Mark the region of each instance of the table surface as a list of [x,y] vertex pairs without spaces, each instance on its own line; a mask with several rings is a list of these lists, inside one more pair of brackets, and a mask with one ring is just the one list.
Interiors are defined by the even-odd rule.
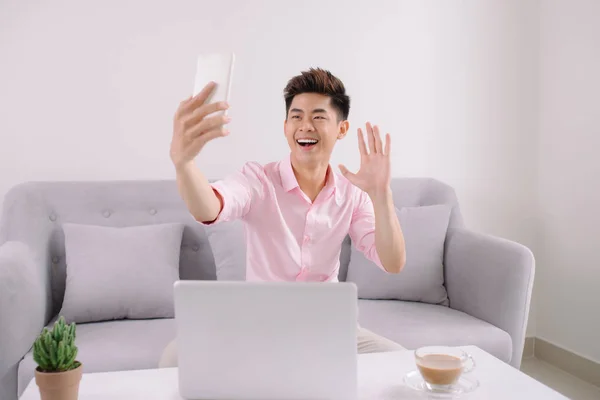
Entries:
[[[177,368],[166,368],[156,369],[96,373],[84,373],[80,385],[79,400],[129,400],[133,399],[158,400],[182,400],[178,393]],[[516,369],[474,346],[462,346],[461,348],[470,353],[476,361],[477,367],[471,374],[479,380],[480,385],[473,393],[459,397],[463,399],[531,399],[538,398],[548,400],[567,398]],[[428,398],[403,384],[403,375],[415,369],[413,351],[394,352],[363,354],[358,356],[358,399],[363,400],[394,400]],[[40,400],[40,394],[33,378],[20,399],[25,400]]]

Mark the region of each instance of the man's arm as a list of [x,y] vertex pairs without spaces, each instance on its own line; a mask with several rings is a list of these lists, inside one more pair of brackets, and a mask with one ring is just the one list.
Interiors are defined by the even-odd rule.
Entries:
[[213,189],[209,182],[199,169],[193,163],[189,163],[176,168],[176,178],[179,192],[187,207],[192,216],[198,221],[206,223],[215,221],[222,210],[223,204],[222,198]]
[[381,196],[370,196],[363,192],[358,192],[355,200],[355,207],[349,233],[355,247],[364,254],[366,258],[388,273],[399,273],[404,266],[406,258],[404,238],[392,199],[391,190]]
[[367,149],[362,130],[358,129],[358,143],[361,159],[360,170],[356,173],[351,173],[345,166],[340,165],[341,172],[348,180],[363,192],[353,216],[350,234],[358,249],[364,252],[366,256],[390,273],[399,273],[405,265],[406,259],[404,238],[394,207],[390,185],[391,179],[391,164],[390,160],[391,140],[390,134],[386,134],[386,144],[384,148],[378,127],[367,123],[367,136],[369,144],[369,149]]
[[392,273],[399,273],[403,268],[406,262],[405,241],[393,202],[391,190],[372,198],[375,220],[375,244],[376,250],[382,265],[387,272]]
[[187,205],[190,212],[198,222],[208,225],[215,223],[224,222],[240,219],[244,219],[252,207],[253,199],[259,199],[263,197],[264,189],[264,171],[261,165],[255,162],[246,162],[241,169],[211,184],[195,166],[183,171],[178,171],[177,179],[180,193]]
[[194,160],[208,141],[228,135],[225,125],[230,122],[230,118],[218,112],[229,109],[229,105],[223,102],[211,103],[205,103],[216,86],[215,82],[210,82],[196,95],[181,102],[174,116],[173,125],[173,133],[170,150],[170,157],[175,167],[177,184],[179,192],[190,212],[198,222],[210,222],[215,220],[219,215],[223,207],[223,199],[213,189],[206,178],[194,164]]

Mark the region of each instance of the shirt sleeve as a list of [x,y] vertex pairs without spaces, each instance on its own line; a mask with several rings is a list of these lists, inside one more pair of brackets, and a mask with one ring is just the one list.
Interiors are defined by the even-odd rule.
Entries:
[[199,222],[204,225],[213,225],[220,222],[226,222],[245,218],[251,208],[253,203],[262,191],[262,180],[260,179],[263,167],[256,163],[246,163],[241,169],[223,179],[211,183],[212,189],[221,196],[223,204],[221,211],[215,220],[210,222]]
[[375,241],[375,219],[373,203],[365,192],[360,191],[360,194],[356,196],[358,200],[355,203],[350,227],[349,234],[354,246],[365,255],[365,257],[377,265],[381,269],[385,271],[377,252]]

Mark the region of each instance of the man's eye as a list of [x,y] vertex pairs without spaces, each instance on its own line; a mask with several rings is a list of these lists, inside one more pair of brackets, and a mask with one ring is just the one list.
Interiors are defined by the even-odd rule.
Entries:
[[324,119],[324,117],[320,116],[316,116],[315,119]]
[[295,115],[290,118],[294,119],[297,119],[301,118],[297,115]]

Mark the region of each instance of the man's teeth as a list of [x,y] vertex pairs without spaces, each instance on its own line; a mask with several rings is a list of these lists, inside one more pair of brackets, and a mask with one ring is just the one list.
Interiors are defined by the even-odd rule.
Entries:
[[314,139],[300,139],[296,141],[300,144],[316,144],[318,141]]

